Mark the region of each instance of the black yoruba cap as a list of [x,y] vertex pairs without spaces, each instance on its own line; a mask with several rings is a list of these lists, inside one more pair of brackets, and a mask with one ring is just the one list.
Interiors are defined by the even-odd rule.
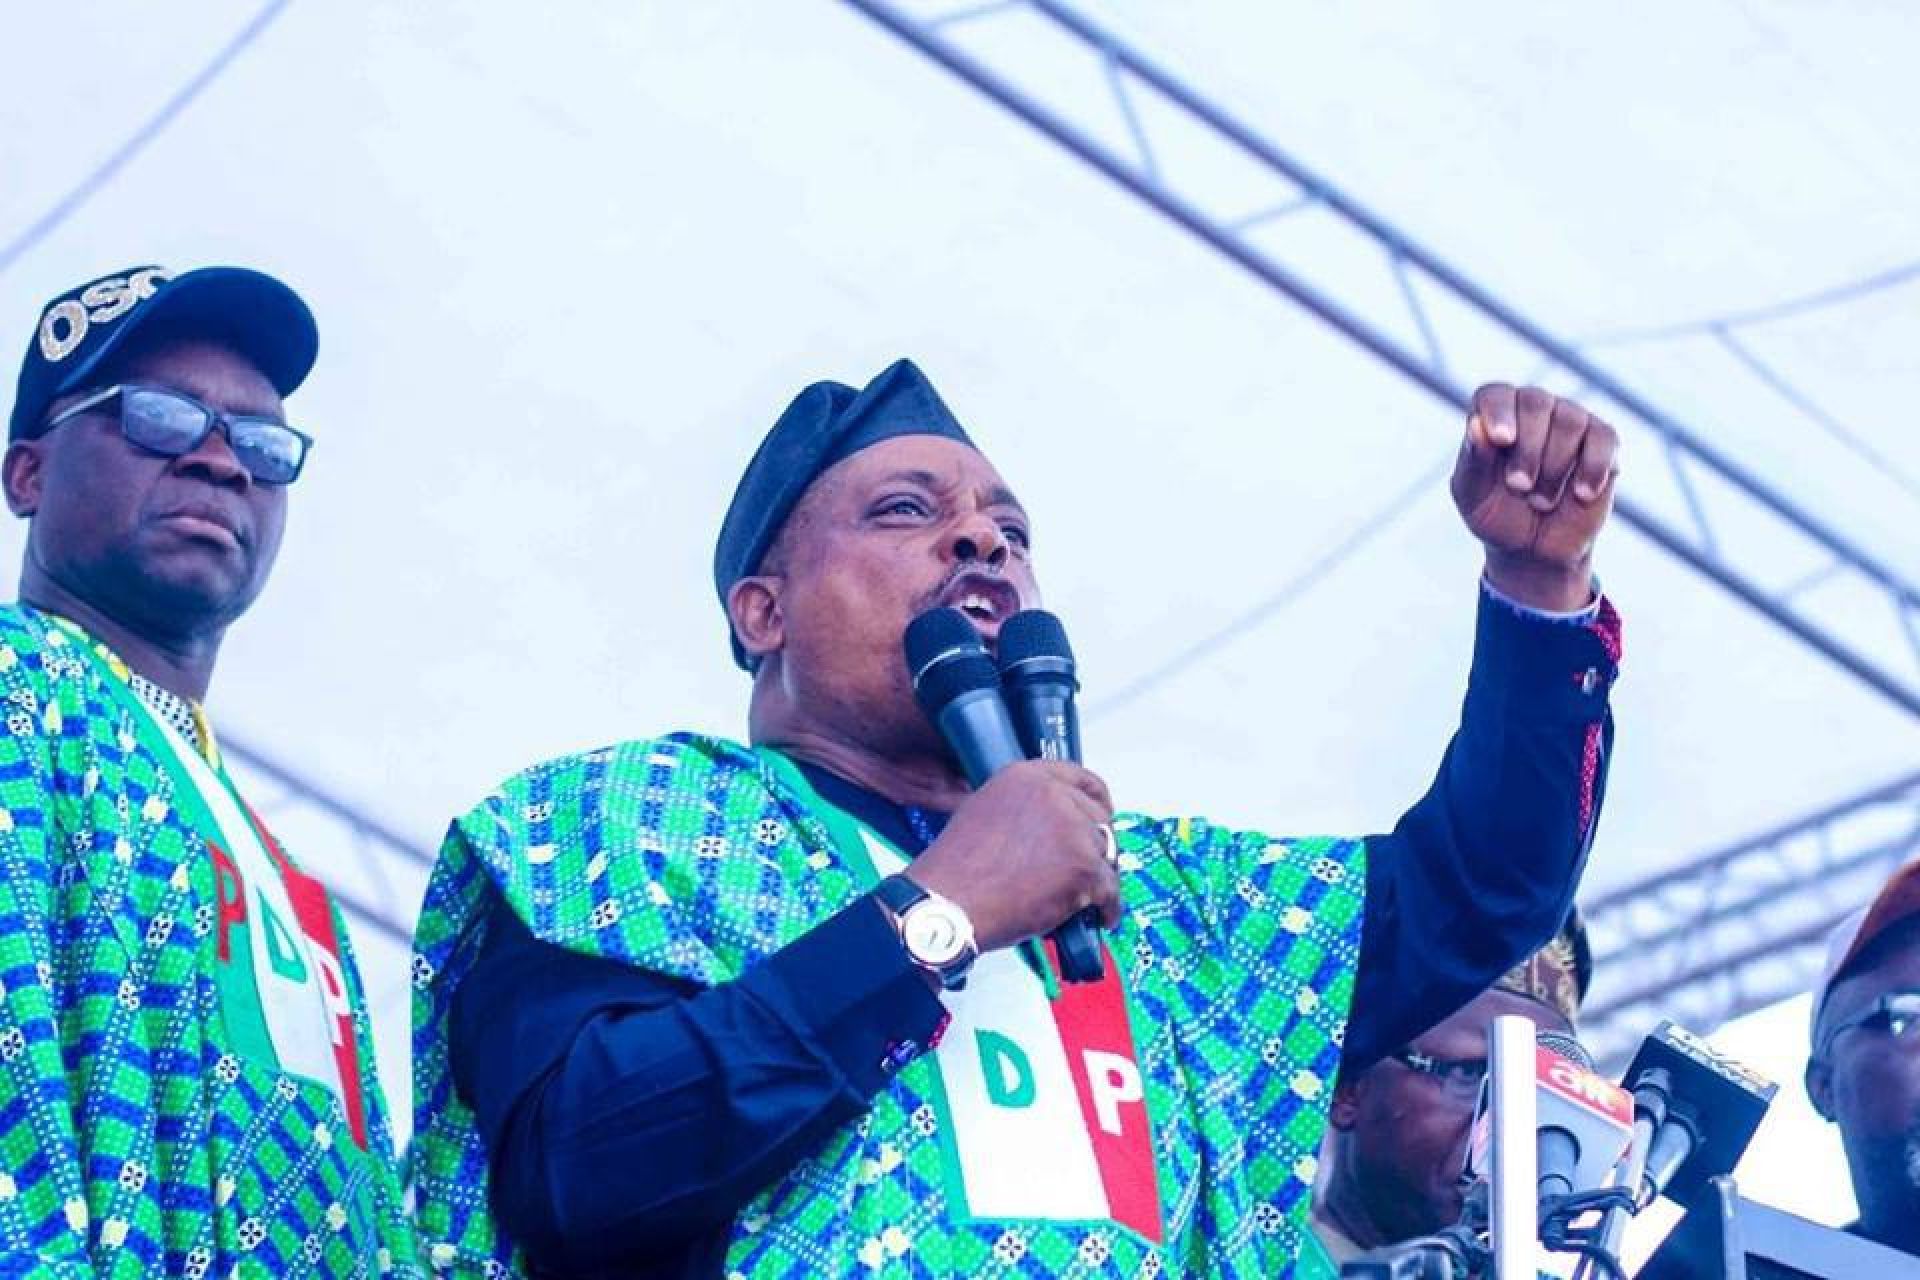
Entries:
[[315,362],[318,345],[317,325],[308,307],[292,289],[271,276],[245,268],[221,266],[202,268],[175,275],[162,266],[144,264],[95,279],[50,299],[39,317],[23,360],[9,422],[9,439],[30,438],[40,430],[49,405],[61,396],[86,388],[105,362],[137,333],[162,332],[217,341],[243,354],[263,372],[283,396],[301,385]]
[[[724,610],[732,585],[755,572],[808,487],[829,468],[860,450],[896,436],[922,434],[947,438],[971,446],[972,442],[926,376],[909,360],[900,358],[860,390],[831,380],[814,383],[799,393],[768,432],[741,477],[722,524],[714,557],[714,584]],[[743,669],[750,665],[737,637],[732,638],[734,658]]]

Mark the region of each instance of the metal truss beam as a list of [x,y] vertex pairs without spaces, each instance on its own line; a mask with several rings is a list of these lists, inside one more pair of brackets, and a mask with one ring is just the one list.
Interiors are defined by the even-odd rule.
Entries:
[[1595,984],[1583,1017],[1583,1036],[1598,1060],[1623,1065],[1647,1030],[1662,1016],[1705,1032],[1734,1016],[1807,991],[1819,975],[1826,937],[1841,920],[1868,901],[1893,870],[1920,852],[1920,770],[1709,854],[1690,864],[1589,899],[1584,908],[1595,955]]
[[[1618,379],[1137,51],[1058,0],[1030,0],[938,6],[882,0],[846,0],[851,5],[1432,395],[1462,409],[1469,395],[1449,367],[1448,353],[1495,336],[1540,362],[1536,375],[1571,383],[1628,435],[1645,435],[1669,470],[1673,512],[1658,512],[1640,492],[1616,496],[1622,521],[1895,706],[1920,717],[1920,589],[1880,559]],[[1324,237],[1288,261],[1285,232],[1306,219],[1365,255],[1381,276],[1370,310],[1346,300],[1332,284],[1308,276],[1326,255]],[[1849,588],[1879,602],[1877,609],[1805,607],[1808,592]],[[1222,183],[1223,157],[1236,176]]]
[[[1901,573],[1664,410],[1179,79],[1059,0],[1007,0],[968,4],[846,0],[868,17],[1430,394],[1459,409],[1468,401],[1448,356],[1493,335],[1592,401],[1630,438],[1640,435],[1665,464],[1672,489],[1663,511],[1639,491],[1616,496],[1621,520],[1888,702],[1920,717],[1920,591]],[[1819,972],[1823,939],[1894,867],[1920,850],[1920,772],[1588,903],[1589,927],[1596,946],[1596,987],[1583,1022],[1596,1056],[1620,1066],[1658,1016],[1671,1016],[1705,1032],[1731,1017],[1807,990]],[[1328,279],[1325,260],[1372,263],[1378,277],[1363,304]],[[1806,597],[1832,587],[1880,606],[1809,608]],[[1347,253],[1326,253],[1330,230]]]

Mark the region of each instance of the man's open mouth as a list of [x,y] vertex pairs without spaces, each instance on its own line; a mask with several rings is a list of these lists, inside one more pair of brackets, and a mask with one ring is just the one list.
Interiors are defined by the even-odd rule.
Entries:
[[996,627],[1021,609],[1020,592],[1009,582],[1000,576],[976,571],[960,574],[938,597],[938,605],[958,609],[977,625]]

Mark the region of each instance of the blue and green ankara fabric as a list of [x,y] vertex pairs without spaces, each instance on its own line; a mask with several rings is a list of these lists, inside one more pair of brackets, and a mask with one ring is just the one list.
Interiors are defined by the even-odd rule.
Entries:
[[[904,1066],[870,1107],[743,1207],[734,1220],[726,1271],[742,1277],[1280,1277],[1294,1274],[1357,961],[1366,856],[1361,841],[1271,838],[1191,820],[1118,819],[1125,919],[1108,938],[1118,977],[1050,995],[1017,950],[983,956],[964,992],[944,997],[953,1018],[939,1049]],[[414,955],[416,1132],[409,1170],[429,1264],[448,1275],[517,1274],[521,1260],[488,1211],[488,1153],[451,1076],[446,1029],[453,996],[471,963],[497,895],[546,941],[707,986],[727,982],[860,897],[900,856],[815,795],[785,757],[709,738],[680,734],[559,759],[520,774],[453,826],[429,888]]]
[[0,1274],[60,1277],[363,1277],[419,1275],[359,982],[342,921],[318,883],[296,869],[247,811],[214,753],[202,756],[147,712],[128,687],[126,666],[70,623],[12,604],[0,608],[0,1136]]

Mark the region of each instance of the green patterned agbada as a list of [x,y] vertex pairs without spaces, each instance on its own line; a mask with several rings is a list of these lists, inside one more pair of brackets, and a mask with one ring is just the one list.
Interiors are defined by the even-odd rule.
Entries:
[[[742,1277],[1302,1277],[1330,1273],[1303,1229],[1359,953],[1366,846],[1358,840],[1288,839],[1134,815],[1117,818],[1124,919],[1108,940],[1119,981],[1062,988],[1013,950],[983,956],[963,993],[944,998],[954,1017],[938,1050],[904,1066],[862,1119],[842,1127],[735,1217],[726,1270]],[[414,1030],[417,1129],[410,1169],[430,1263],[444,1273],[493,1277],[519,1268],[516,1249],[488,1212],[488,1156],[470,1111],[455,1091],[448,1056],[448,1014],[497,895],[543,940],[708,987],[728,981],[854,901],[901,860],[884,841],[820,799],[783,755],[681,734],[560,759],[521,773],[456,824],[442,850],[416,940]]]
[[21,606],[0,607],[0,1146],[0,1274],[11,1276],[351,1277],[418,1274],[361,990],[343,923],[319,884],[293,866],[241,802],[207,733],[202,754],[134,696],[125,664],[71,624]]

